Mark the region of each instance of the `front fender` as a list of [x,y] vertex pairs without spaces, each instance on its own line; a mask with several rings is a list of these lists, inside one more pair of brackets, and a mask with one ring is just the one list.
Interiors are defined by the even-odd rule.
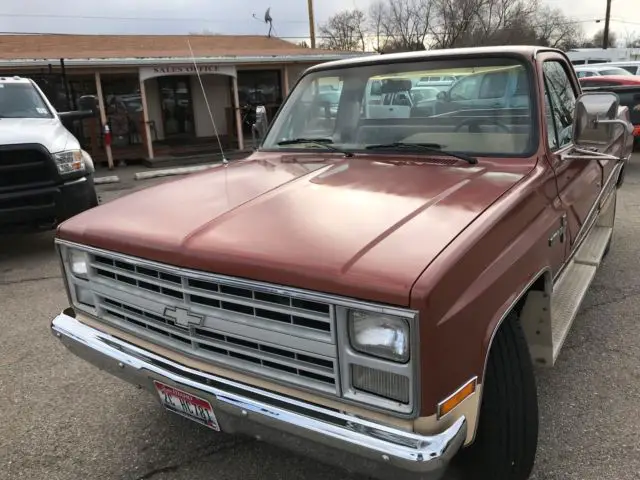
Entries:
[[[416,283],[412,292],[412,307],[421,311],[420,339],[421,351],[422,393],[421,416],[437,414],[437,405],[475,376],[481,388],[492,340],[500,324],[509,312],[517,306],[531,288],[550,289],[553,267],[564,254],[565,244],[558,242],[550,246],[549,238],[557,228],[562,212],[554,203],[555,198],[546,194],[544,189],[524,185],[521,192],[514,191],[494,205],[477,221],[469,227],[433,262]],[[471,441],[475,434],[476,422],[470,421],[467,442]]]

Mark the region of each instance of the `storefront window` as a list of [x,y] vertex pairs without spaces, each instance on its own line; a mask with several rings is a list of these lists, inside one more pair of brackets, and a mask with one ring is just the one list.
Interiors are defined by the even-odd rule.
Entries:
[[237,74],[239,100],[243,122],[243,129],[245,134],[251,133],[251,126],[255,121],[255,106],[262,105],[266,107],[268,119],[272,119],[282,102],[281,74],[281,70],[239,70]]
[[164,132],[166,137],[187,136],[192,136],[194,132],[193,107],[190,86],[190,77],[186,76],[167,76],[158,78],[158,84],[160,92],[162,113]]
[[137,74],[125,74],[121,75],[102,75],[101,80],[106,114],[112,137],[112,145],[117,146],[123,146],[142,143],[143,114],[142,102],[139,85],[139,80]]

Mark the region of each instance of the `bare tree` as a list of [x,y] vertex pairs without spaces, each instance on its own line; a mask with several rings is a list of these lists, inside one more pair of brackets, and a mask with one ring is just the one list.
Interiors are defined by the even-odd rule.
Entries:
[[580,23],[570,19],[558,8],[554,8],[546,5],[539,8],[534,18],[535,25],[533,27],[536,37],[536,44],[566,50],[578,47],[584,44],[584,33]]
[[385,29],[383,24],[386,14],[385,4],[382,1],[378,1],[371,4],[368,15],[367,28],[373,38],[373,50],[379,53],[384,51],[389,41],[385,34]]
[[350,10],[341,11],[329,18],[327,22],[319,28],[320,36],[324,38],[320,44],[321,48],[346,51],[357,50],[366,51],[365,30],[366,16],[364,12],[358,9]]
[[475,28],[473,43],[477,45],[486,45],[507,44],[526,43],[523,39],[523,35],[533,23],[534,17],[539,7],[538,0],[487,0],[481,2]]
[[455,47],[468,46],[469,34],[472,30],[482,7],[483,0],[434,0],[433,4],[435,23],[431,28],[432,48],[450,48]]
[[415,50],[424,49],[431,21],[432,5],[432,0],[379,0],[370,9],[376,15],[372,22],[377,26],[376,33],[380,50],[385,52],[392,51]]
[[[603,44],[604,36],[604,29],[594,34],[593,38],[589,46],[596,48],[602,48]],[[616,32],[610,30],[609,35],[608,44],[611,48],[615,47],[618,43],[618,38]]]
[[536,33],[533,28],[536,15],[539,10],[538,0],[434,0],[434,26],[432,30],[432,47],[437,48],[462,47],[467,46],[536,43]]
[[626,30],[624,35],[622,39],[625,48],[640,48],[640,35],[638,32]]

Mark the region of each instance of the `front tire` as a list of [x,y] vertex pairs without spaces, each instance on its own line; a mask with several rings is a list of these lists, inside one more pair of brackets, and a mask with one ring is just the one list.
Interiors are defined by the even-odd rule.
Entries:
[[463,478],[494,480],[527,480],[532,472],[537,449],[538,431],[538,414],[537,391],[532,363],[522,328],[516,313],[512,312],[507,317],[496,334],[491,349],[484,381],[484,389],[477,433],[474,443],[460,453],[460,466],[464,474]]
[[99,205],[99,199],[95,185],[94,180],[93,174],[89,176],[88,175],[87,180],[89,187],[88,202],[89,208],[93,208]]

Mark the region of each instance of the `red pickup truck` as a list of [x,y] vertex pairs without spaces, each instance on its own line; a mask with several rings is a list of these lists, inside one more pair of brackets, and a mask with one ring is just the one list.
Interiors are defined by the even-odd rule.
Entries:
[[[551,366],[556,362],[586,292],[613,239],[617,192],[632,144],[628,108],[620,106],[618,96],[608,92],[582,93],[570,61],[562,51],[537,47],[490,47],[373,56],[318,65],[305,72],[260,140],[260,147],[249,158],[140,191],[75,216],[58,227],[56,242],[71,306],[52,320],[52,331],[73,353],[127,381],[151,391],[165,408],[216,431],[248,434],[378,478],[441,479],[452,462],[475,478],[522,480],[529,476],[537,453],[538,419],[534,365]],[[378,115],[365,105],[374,84],[390,94],[425,76],[456,76],[449,90],[403,116]],[[336,107],[319,94],[329,86],[341,93]]]

